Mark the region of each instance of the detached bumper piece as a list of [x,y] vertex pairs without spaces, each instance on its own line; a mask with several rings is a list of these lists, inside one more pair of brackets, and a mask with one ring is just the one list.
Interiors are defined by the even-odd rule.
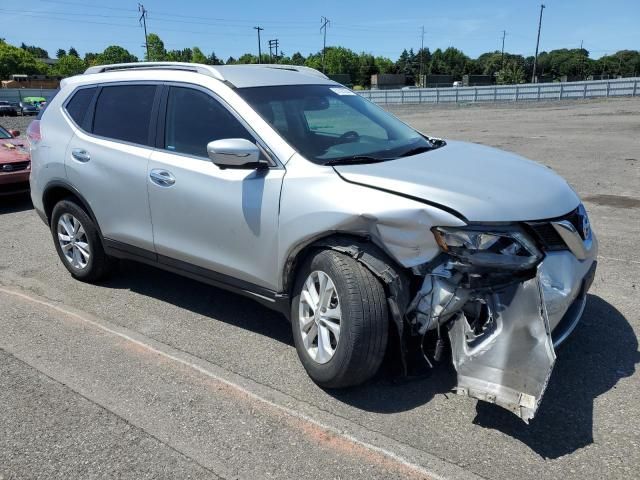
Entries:
[[449,324],[449,335],[451,342],[453,363],[458,373],[457,393],[499,405],[513,412],[527,422],[534,417],[545,390],[556,359],[542,290],[538,277],[524,282],[509,286],[478,301],[479,307],[458,314],[457,318]]
[[[580,261],[569,251],[552,253],[530,270],[510,273],[498,268],[479,268],[466,264],[444,253],[425,276],[421,288],[407,308],[407,317],[415,334],[424,336],[427,332],[438,329],[438,339],[445,328],[451,342],[452,360],[458,375],[457,393],[499,405],[511,411],[528,423],[535,415],[548,383],[556,358],[553,333],[560,332],[564,340],[580,318],[595,269],[594,258]],[[563,325],[568,322],[571,326],[568,331]]]

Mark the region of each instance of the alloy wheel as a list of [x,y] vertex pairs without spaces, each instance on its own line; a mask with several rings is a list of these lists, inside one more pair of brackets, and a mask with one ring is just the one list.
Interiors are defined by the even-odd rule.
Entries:
[[58,241],[65,260],[75,269],[81,270],[87,267],[91,257],[91,251],[86,232],[78,219],[69,213],[65,213],[58,219],[57,229]]
[[314,271],[307,277],[301,292],[299,306],[299,323],[303,344],[311,359],[320,364],[327,363],[335,354],[340,337],[341,315],[341,309],[338,294],[334,282],[324,271]]

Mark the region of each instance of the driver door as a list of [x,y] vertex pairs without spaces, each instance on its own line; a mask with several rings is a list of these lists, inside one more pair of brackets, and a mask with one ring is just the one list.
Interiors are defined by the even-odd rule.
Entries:
[[223,282],[241,286],[237,280],[276,290],[276,270],[279,198],[285,170],[280,166],[258,169],[223,169],[214,164],[207,155],[206,146],[211,141],[230,138],[245,138],[255,142],[255,138],[230,110],[212,92],[198,87],[170,85],[160,108],[158,148],[152,154],[149,162],[147,180],[155,248],[160,262]]

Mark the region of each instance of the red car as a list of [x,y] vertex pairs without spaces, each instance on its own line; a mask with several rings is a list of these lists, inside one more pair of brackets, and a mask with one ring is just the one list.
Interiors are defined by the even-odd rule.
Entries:
[[0,126],[0,195],[10,195],[29,191],[30,158],[27,141],[17,138],[21,132],[14,130],[7,130]]

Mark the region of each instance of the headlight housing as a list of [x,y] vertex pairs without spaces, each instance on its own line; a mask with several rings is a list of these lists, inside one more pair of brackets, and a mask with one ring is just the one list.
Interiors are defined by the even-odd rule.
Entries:
[[514,270],[525,270],[535,267],[544,256],[524,232],[513,230],[503,230],[480,227],[451,228],[447,227],[434,227],[433,231],[436,241],[442,250],[463,262],[478,267]]

